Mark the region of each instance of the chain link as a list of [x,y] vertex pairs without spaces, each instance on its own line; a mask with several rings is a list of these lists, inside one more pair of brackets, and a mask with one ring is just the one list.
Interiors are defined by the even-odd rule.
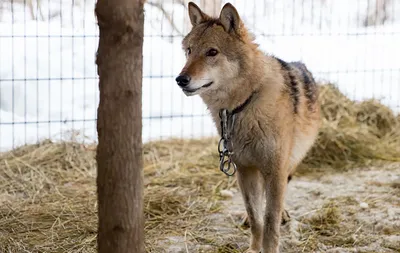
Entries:
[[236,164],[232,161],[233,149],[233,144],[231,139],[235,118],[235,114],[229,113],[227,109],[222,109],[219,114],[221,121],[221,138],[218,145],[218,150],[220,158],[220,170],[224,173],[229,176],[233,176],[236,172],[237,168]]

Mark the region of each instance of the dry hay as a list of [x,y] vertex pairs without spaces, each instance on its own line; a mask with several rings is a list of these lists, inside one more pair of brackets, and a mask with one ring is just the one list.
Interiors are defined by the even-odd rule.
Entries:
[[[75,142],[55,143],[45,141],[36,145],[28,145],[0,155],[0,252],[96,252],[97,208],[95,180],[95,146],[84,146]],[[212,138],[199,140],[171,140],[144,144],[146,250],[153,252],[163,252],[170,242],[166,242],[160,249],[160,242],[168,238],[185,236],[188,243],[194,244],[201,243],[211,245],[211,252],[241,252],[244,248],[239,245],[225,243],[229,236],[231,242],[247,240],[248,231],[237,229],[229,235],[210,229],[211,216],[221,211],[219,190],[235,186],[234,178],[227,179],[218,169],[217,139]],[[387,108],[375,101],[368,101],[360,103],[352,102],[331,86],[323,86],[321,90],[324,120],[321,133],[318,141],[306,160],[306,165],[339,167],[356,163],[366,163],[376,159],[395,161],[400,160],[400,120]],[[301,232],[306,238],[300,246],[311,250],[319,241],[323,240],[328,227],[337,228],[340,212],[333,208],[318,219],[303,221],[312,224]],[[318,221],[330,225],[323,227]]]
[[[378,252],[398,252],[400,249],[400,240],[395,240],[391,241],[381,236],[400,236],[399,228],[396,224],[390,225],[382,225],[377,222],[372,222],[368,223],[360,221],[357,217],[359,210],[359,202],[352,197],[341,197],[328,200],[322,207],[311,214],[306,216],[300,220],[301,224],[298,230],[300,235],[298,247],[300,252],[323,252],[332,247],[339,246],[343,249],[351,249],[356,247],[358,252],[371,252],[371,250],[363,249],[372,244],[379,244],[387,250]],[[375,230],[379,232],[370,233]]]
[[[2,155],[0,169],[0,252],[95,252],[97,223],[97,205],[96,201],[94,148],[71,142],[61,143],[53,143],[46,141],[36,145],[25,146]],[[160,252],[155,242],[167,236],[182,236],[188,229],[191,240],[205,241],[212,245],[215,240],[214,235],[205,227],[209,221],[206,216],[219,211],[218,196],[217,192],[235,182],[230,182],[215,169],[215,162],[218,158],[215,153],[216,142],[212,139],[186,141],[176,140],[151,143],[144,146],[145,197],[146,235],[147,251]]]
[[12,152],[3,154],[1,158],[0,177],[0,252],[95,252],[96,228],[97,217],[96,210],[95,166],[93,152],[87,152],[77,143],[67,143],[57,144],[46,141],[40,144],[22,147]]
[[381,104],[376,100],[368,100],[361,102],[354,102],[348,98],[332,85],[325,85],[320,87],[320,95],[322,107],[323,122],[318,140],[310,152],[304,162],[308,165],[322,166],[320,164],[333,166],[337,168],[352,166],[355,162],[359,165],[368,163],[374,160],[393,161],[400,161],[400,115],[396,116],[389,108]]

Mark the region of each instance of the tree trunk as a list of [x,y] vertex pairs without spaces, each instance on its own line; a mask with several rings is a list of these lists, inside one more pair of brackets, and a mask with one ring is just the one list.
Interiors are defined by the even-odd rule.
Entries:
[[99,224],[98,231],[98,252],[103,253],[140,253],[144,251],[143,196],[142,145],[142,114],[141,110],[142,78],[142,54],[144,15],[143,10],[144,0],[98,0],[95,10],[100,30],[100,38],[96,62],[98,66],[100,97],[97,125],[98,137],[98,144],[96,157],[98,168],[97,183]]

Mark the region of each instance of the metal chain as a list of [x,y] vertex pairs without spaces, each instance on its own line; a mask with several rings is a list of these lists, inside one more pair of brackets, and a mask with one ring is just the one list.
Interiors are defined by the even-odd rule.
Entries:
[[220,158],[220,170],[229,176],[233,176],[236,172],[237,168],[236,164],[232,161],[233,151],[233,145],[232,138],[233,130],[235,119],[236,114],[242,111],[250,102],[252,98],[258,91],[253,91],[251,95],[247,98],[245,102],[237,107],[231,111],[229,111],[226,109],[221,109],[219,112],[220,121],[221,125],[221,138],[218,145],[218,150]]
[[220,158],[220,170],[224,173],[229,176],[233,176],[236,172],[237,168],[236,164],[232,161],[233,149],[233,144],[231,139],[235,118],[235,114],[229,113],[227,109],[221,109],[219,114],[221,121],[221,138],[218,145],[218,150]]

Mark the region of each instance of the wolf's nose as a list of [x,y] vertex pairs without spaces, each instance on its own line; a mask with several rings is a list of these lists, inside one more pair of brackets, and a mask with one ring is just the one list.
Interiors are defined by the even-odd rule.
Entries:
[[178,85],[182,87],[184,87],[188,85],[191,79],[190,76],[186,75],[180,75],[175,79]]

